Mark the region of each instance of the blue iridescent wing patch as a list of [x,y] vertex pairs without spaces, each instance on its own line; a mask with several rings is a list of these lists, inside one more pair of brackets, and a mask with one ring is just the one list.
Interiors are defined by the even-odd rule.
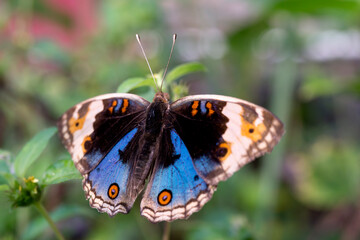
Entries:
[[[171,152],[173,163],[169,165],[165,166],[165,160],[161,161],[161,155],[159,161],[155,160],[155,169],[142,200],[141,205],[141,214],[153,222],[166,221],[171,221],[177,219],[183,219],[188,217],[193,213],[200,210],[203,205],[211,198],[216,187],[207,184],[198,174],[195,169],[190,155],[185,145],[175,130],[171,130],[163,134],[170,134],[171,138],[172,150]],[[164,141],[160,148],[167,147]],[[165,151],[170,151],[170,149],[165,149]]]
[[83,186],[86,196],[89,201],[91,207],[96,208],[101,212],[105,212],[112,216],[120,212],[123,213],[128,213],[133,205],[135,198],[131,199],[126,193],[127,189],[126,187],[129,179],[130,170],[130,165],[124,162],[124,151],[138,130],[137,127],[128,133],[119,141],[93,170],[87,174],[84,175]]

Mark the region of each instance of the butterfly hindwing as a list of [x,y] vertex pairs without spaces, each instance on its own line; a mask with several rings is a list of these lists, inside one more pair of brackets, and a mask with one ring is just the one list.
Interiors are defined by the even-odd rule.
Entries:
[[200,210],[203,205],[211,198],[216,187],[208,184],[197,173],[192,162],[191,157],[185,145],[175,130],[164,129],[161,142],[158,149],[159,154],[156,160],[153,173],[142,200],[141,205],[141,214],[153,222],[166,221],[171,221],[177,219],[183,219],[188,217],[193,213]]
[[138,140],[135,134],[139,131],[136,127],[128,133],[112,148],[92,171],[84,175],[83,183],[83,187],[85,191],[86,197],[93,208],[97,208],[101,212],[105,212],[112,216],[119,212],[128,213],[133,205],[135,198],[130,198],[127,193],[127,185],[130,179],[131,165],[127,162],[131,159],[126,159],[124,151],[126,151],[130,141],[136,141]]
[[171,104],[170,111],[175,119],[174,126],[179,135],[188,149],[199,175],[203,177],[206,182],[213,185],[228,178],[245,164],[266,153],[272,151],[273,147],[277,144],[284,132],[283,125],[279,119],[266,109],[246,101],[230,97],[215,95],[195,95],[193,96],[185,97]]

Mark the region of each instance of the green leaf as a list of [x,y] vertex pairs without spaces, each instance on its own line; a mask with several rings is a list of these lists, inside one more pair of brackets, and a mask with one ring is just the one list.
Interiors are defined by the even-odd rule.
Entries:
[[334,0],[315,0],[317,1],[309,0],[292,0],[290,1],[279,1],[274,5],[273,10],[282,11],[288,11],[294,13],[316,13],[323,12],[327,10],[345,11],[350,12],[355,12],[355,13],[359,11],[359,5],[358,1],[342,0],[344,1]]
[[314,98],[333,95],[338,94],[344,91],[344,86],[338,84],[335,80],[320,76],[315,75],[311,75],[306,79],[305,80],[301,86],[300,91],[300,95],[306,100],[313,100]]
[[133,93],[142,97],[146,100],[150,102],[152,102],[153,99],[155,95],[155,91],[151,88],[144,89],[140,88],[133,90]]
[[360,79],[356,78],[358,79],[354,79],[354,81],[347,85],[349,86],[346,87],[346,91],[350,93],[354,94],[359,97],[360,97]]
[[146,78],[148,79],[142,78],[131,78],[126,80],[121,84],[120,85],[117,90],[118,93],[127,93],[137,88],[145,86],[153,87],[154,88],[155,86],[152,78]]
[[2,175],[4,173],[10,173],[10,171],[9,167],[5,161],[0,161],[0,175]]
[[75,179],[81,179],[82,177],[79,172],[75,167],[73,161],[69,159],[64,159],[66,160],[62,160],[58,161],[52,165],[45,171],[43,176],[42,183],[46,185],[55,184]]
[[22,149],[15,159],[14,166],[16,175],[21,178],[24,177],[26,171],[30,166],[40,155],[42,153],[51,137],[54,135],[57,130],[55,127],[54,127],[43,130],[32,138]]
[[1,184],[0,187],[0,191],[6,191],[10,190],[10,189],[9,185],[5,184]]
[[16,180],[16,178],[11,173],[7,172],[0,172],[0,176],[5,180],[6,180],[6,181],[10,187],[13,187]]
[[[89,217],[93,216],[89,213],[89,208],[85,208],[77,206],[67,205],[62,205],[50,214],[51,218],[56,222],[72,217],[81,215]],[[38,239],[41,235],[49,226],[45,219],[42,217],[38,217],[30,223],[23,233],[23,234],[21,239]]]
[[206,70],[205,66],[199,63],[195,62],[191,63],[188,63],[180,65],[171,70],[167,75],[166,80],[167,83],[169,83],[188,74],[196,72],[205,72]]

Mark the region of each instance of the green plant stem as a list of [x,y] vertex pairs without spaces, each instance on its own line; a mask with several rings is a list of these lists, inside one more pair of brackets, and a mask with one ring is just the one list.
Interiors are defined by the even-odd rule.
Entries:
[[53,230],[57,238],[57,239],[61,240],[65,240],[65,239],[51,218],[47,211],[44,207],[40,202],[35,202],[34,205],[43,216],[46,220],[50,226]]
[[18,208],[16,212],[16,219],[17,217],[16,226],[16,235],[17,239],[21,239],[21,235],[22,237],[25,229],[25,228],[29,223],[29,216],[30,216],[29,212],[29,208]]
[[170,239],[170,235],[171,223],[169,222],[165,222],[163,235],[162,240],[168,240]]
[[[276,205],[283,157],[285,153],[286,134],[271,154],[266,156],[261,171],[261,176],[259,194],[258,210],[256,215],[255,224],[258,232],[260,233],[261,237],[269,236],[271,227],[269,224],[273,219],[274,213],[274,209]],[[291,60],[287,60],[277,66],[275,74],[275,79],[273,87],[273,97],[271,105],[271,110],[285,123],[285,130],[288,126],[292,105],[293,93],[295,85],[296,73],[296,63]]]

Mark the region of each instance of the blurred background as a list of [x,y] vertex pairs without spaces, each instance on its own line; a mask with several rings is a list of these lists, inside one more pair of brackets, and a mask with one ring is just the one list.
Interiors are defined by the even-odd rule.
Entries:
[[[238,0],[158,1],[34,0],[1,0],[0,5],[0,148],[8,150],[16,155],[25,143],[40,130],[55,125],[56,119],[70,107],[83,100],[98,95],[115,91],[118,85],[128,78],[146,76],[149,72],[134,35],[139,32],[154,72],[164,69],[170,49],[172,34],[177,32],[178,38],[170,65],[170,69],[180,64],[195,61],[205,65],[207,72],[194,74],[182,79],[182,83],[188,86],[190,94],[207,93],[229,95],[247,100],[270,109],[285,123],[286,134],[272,153],[246,166],[227,181],[219,184],[212,200],[187,220],[174,221],[171,225],[171,239],[360,239],[360,233],[360,123],[360,0]],[[60,211],[66,218],[58,222],[58,226],[67,239],[161,239],[164,224],[151,224],[139,214],[139,198],[130,214],[111,218],[89,207],[81,186],[81,180],[47,187],[43,199],[46,210]],[[0,195],[0,239],[48,239],[54,237],[34,208],[12,208],[6,196]],[[33,176],[39,176],[49,164],[68,156],[56,136],[37,164],[32,167]]]

